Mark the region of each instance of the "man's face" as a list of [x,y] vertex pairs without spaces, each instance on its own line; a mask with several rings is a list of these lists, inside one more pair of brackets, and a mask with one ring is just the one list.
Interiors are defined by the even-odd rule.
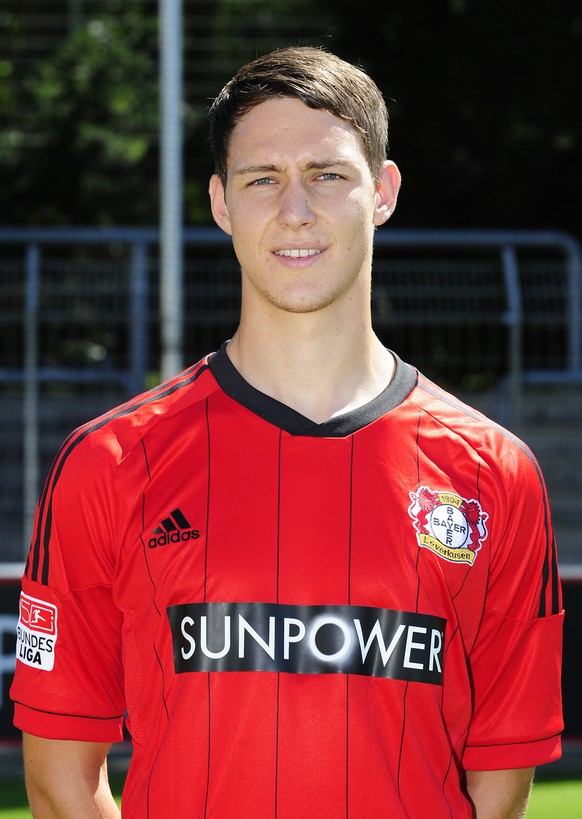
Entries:
[[399,180],[398,172],[393,163],[386,163],[380,186],[376,185],[366,161],[359,135],[352,126],[326,111],[311,109],[295,98],[277,98],[257,105],[242,118],[231,135],[227,162],[228,176],[225,188],[216,176],[212,177],[210,190],[213,213],[218,225],[232,235],[234,248],[242,269],[243,285],[243,304],[253,299],[291,313],[303,313],[321,310],[349,295],[353,288],[369,288],[374,227],[386,221],[395,202]]

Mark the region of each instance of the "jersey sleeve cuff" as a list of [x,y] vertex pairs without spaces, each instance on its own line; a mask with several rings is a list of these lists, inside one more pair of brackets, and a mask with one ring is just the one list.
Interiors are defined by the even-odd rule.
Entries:
[[562,750],[560,734],[552,737],[534,742],[497,746],[467,746],[463,755],[463,766],[465,770],[498,770],[533,767],[555,761],[561,757]]
[[50,739],[73,740],[96,742],[117,742],[123,740],[123,715],[116,716],[109,718],[99,718],[56,714],[31,708],[21,703],[14,702],[14,723],[17,728],[26,733]]

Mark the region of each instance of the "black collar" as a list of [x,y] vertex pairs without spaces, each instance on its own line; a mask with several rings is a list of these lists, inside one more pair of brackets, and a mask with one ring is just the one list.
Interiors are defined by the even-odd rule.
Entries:
[[417,371],[394,355],[396,365],[392,380],[382,393],[363,406],[319,424],[314,422],[286,405],[252,387],[238,372],[227,355],[225,342],[215,354],[210,357],[209,366],[216,380],[223,391],[236,401],[268,422],[293,435],[316,437],[345,437],[359,430],[373,422],[402,403],[417,383]]

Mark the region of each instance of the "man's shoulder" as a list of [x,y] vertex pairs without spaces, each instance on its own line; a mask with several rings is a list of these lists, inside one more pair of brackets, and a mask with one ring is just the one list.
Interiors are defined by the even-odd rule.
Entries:
[[412,399],[424,416],[447,432],[450,437],[454,438],[467,447],[476,450],[483,456],[488,454],[493,463],[511,457],[535,464],[535,458],[529,447],[520,437],[489,414],[481,409],[477,405],[442,388],[420,373]]
[[162,421],[193,407],[218,387],[211,373],[208,362],[210,356],[206,356],[194,365],[175,376],[92,419],[72,432],[61,448],[61,454],[76,451],[78,457],[95,459],[110,458],[121,460],[147,435]]

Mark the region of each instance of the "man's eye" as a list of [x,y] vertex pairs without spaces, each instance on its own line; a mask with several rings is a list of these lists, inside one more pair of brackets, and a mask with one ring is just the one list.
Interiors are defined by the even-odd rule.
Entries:
[[271,184],[275,181],[271,178],[267,177],[263,177],[252,181],[251,185],[256,186],[266,186]]
[[321,174],[319,178],[325,180],[325,181],[341,179],[342,178],[339,174],[332,172],[325,172]]

